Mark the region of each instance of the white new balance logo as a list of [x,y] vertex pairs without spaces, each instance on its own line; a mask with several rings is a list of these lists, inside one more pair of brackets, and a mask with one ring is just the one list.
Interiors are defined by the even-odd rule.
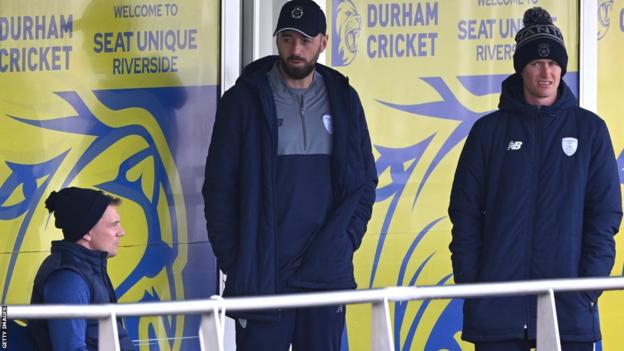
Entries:
[[521,141],[510,141],[508,145],[507,151],[508,150],[517,150],[521,149],[523,142]]

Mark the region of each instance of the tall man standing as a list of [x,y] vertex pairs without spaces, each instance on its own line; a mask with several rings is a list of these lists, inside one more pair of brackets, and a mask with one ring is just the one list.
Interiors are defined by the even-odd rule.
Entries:
[[[605,122],[594,114],[579,107],[571,91],[561,78],[566,72],[568,58],[560,30],[554,25],[548,12],[540,8],[532,8],[524,13],[524,26],[515,37],[517,43],[514,59],[515,73],[503,81],[499,110],[478,120],[472,129],[462,151],[453,184],[449,213],[453,224],[451,248],[454,276],[457,283],[495,282],[500,281],[609,276],[615,256],[614,236],[618,231],[622,217],[621,198],[617,167],[613,149]],[[467,299],[464,304],[464,324],[462,338],[476,344],[476,350],[529,350],[536,337],[536,296],[514,296],[491,298]],[[592,350],[593,342],[601,339],[597,308],[598,291],[556,293],[556,304],[563,350]]]
[[[352,258],[361,241],[371,214],[377,178],[365,117],[358,95],[343,75],[316,62],[327,44],[325,15],[319,6],[310,0],[292,0],[282,7],[275,32],[279,56],[264,57],[248,65],[233,87],[226,92],[219,103],[208,157],[203,191],[208,234],[220,267],[227,275],[225,296],[264,295],[355,288]],[[291,310],[253,311],[229,314],[236,319],[236,342],[239,350],[287,350],[292,343],[293,350],[338,350],[345,319],[344,305]]]

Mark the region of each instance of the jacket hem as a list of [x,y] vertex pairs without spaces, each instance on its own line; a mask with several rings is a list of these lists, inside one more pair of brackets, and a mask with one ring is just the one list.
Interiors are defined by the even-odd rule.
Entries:
[[236,320],[237,319],[244,319],[261,321],[274,322],[280,320],[280,314],[278,310],[265,310],[263,311],[226,311],[226,316]]
[[[494,342],[516,340],[521,340],[525,339],[524,333],[515,332],[495,334],[486,334],[466,333],[462,332],[461,339],[472,343],[481,342]],[[593,334],[560,334],[560,341],[571,342],[596,342],[601,340],[602,338],[600,334],[597,336]]]

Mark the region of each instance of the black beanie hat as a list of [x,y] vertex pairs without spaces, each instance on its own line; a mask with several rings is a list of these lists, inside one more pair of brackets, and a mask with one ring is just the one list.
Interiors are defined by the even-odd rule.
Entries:
[[105,194],[102,191],[75,187],[63,188],[60,192],[52,191],[46,200],[45,205],[49,212],[54,212],[55,220],[55,226],[63,231],[64,240],[75,242],[82,238],[88,231],[92,229],[102,216],[109,204],[119,202],[119,200]]
[[551,16],[547,11],[540,7],[534,7],[525,11],[523,21],[525,27],[518,31],[515,37],[516,47],[513,58],[515,71],[521,73],[525,66],[530,62],[537,59],[551,59],[557,62],[562,70],[561,76],[563,77],[567,70],[568,57],[561,31],[553,24]]

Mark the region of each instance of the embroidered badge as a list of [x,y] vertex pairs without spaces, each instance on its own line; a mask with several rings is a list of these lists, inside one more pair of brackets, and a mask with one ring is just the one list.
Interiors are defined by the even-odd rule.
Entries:
[[299,19],[304,16],[303,15],[304,13],[302,8],[300,7],[295,7],[291,12],[291,17],[295,19]]
[[550,48],[548,43],[539,43],[538,45],[537,52],[540,57],[544,57],[549,56],[550,52]]
[[570,137],[565,137],[567,138],[562,138],[562,147],[563,151],[567,156],[571,156],[576,152],[578,144],[578,140],[576,138]]
[[331,115],[323,115],[322,119],[324,127],[329,134],[333,134],[333,123]]

